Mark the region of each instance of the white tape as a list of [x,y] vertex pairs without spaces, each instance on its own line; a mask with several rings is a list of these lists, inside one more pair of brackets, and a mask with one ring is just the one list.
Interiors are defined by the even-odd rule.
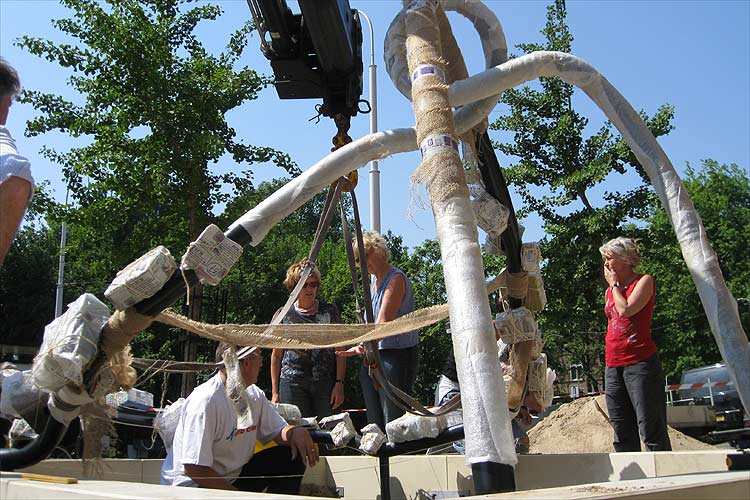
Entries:
[[181,269],[185,270],[189,269],[194,271],[202,283],[214,286],[218,285],[241,256],[242,246],[227,238],[216,225],[210,224],[201,234],[195,242],[191,243],[181,262]]
[[406,11],[423,9],[428,8],[435,12],[436,6],[437,8],[437,3],[431,0],[414,0],[407,5]]
[[458,155],[458,143],[457,139],[450,135],[446,134],[434,134],[426,137],[420,144],[420,150],[423,159],[440,152],[455,151]]
[[411,74],[411,79],[412,83],[423,77],[430,76],[434,76],[438,78],[442,83],[446,82],[445,74],[443,70],[437,66],[427,64],[418,66]]
[[540,244],[536,242],[530,242],[528,243],[522,243],[521,254],[522,267],[524,271],[530,272],[534,271],[538,272],[540,269],[539,265],[541,260]]
[[161,246],[157,246],[131,263],[118,273],[105,292],[105,297],[110,300],[118,310],[124,310],[145,299],[152,296],[163,287],[177,267],[174,259],[167,248]]

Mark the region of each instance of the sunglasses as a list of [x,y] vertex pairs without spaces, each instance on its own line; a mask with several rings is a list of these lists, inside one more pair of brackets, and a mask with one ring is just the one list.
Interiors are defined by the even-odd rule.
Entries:
[[320,284],[320,282],[319,282],[315,281],[317,282],[305,283],[303,286],[303,288],[312,288],[314,289],[319,288]]

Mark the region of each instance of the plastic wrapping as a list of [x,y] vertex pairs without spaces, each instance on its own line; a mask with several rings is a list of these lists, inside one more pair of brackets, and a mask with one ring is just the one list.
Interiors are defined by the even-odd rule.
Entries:
[[131,263],[118,273],[105,292],[105,297],[119,310],[124,310],[141,301],[152,296],[160,290],[177,268],[176,262],[166,247],[162,246],[157,246]]
[[539,244],[535,242],[529,242],[527,243],[523,243],[521,247],[521,262],[523,270],[529,272],[539,272],[540,269],[541,253]]
[[427,417],[406,413],[400,417],[386,424],[386,432],[389,442],[398,443],[425,438],[434,438],[446,428],[446,421],[444,416],[434,417]]
[[127,402],[131,402],[141,404],[149,407],[153,407],[153,394],[149,392],[133,388],[132,388],[127,391],[120,391],[113,393],[107,395],[105,399],[107,404],[111,406],[116,407]]
[[527,390],[531,392],[543,392],[546,383],[547,363],[546,354],[542,353],[537,359],[530,361],[528,369],[527,382]]
[[507,344],[513,344],[525,341],[534,340],[538,335],[538,327],[535,319],[531,311],[524,307],[520,307],[507,312],[497,313],[495,321],[495,326],[503,342]]
[[10,447],[18,447],[36,438],[38,435],[30,425],[23,418],[18,418],[14,420],[8,433]]
[[54,392],[69,383],[79,386],[83,384],[83,371],[88,364],[97,354],[99,338],[102,329],[109,317],[109,309],[93,295],[86,293],[70,304],[67,311],[45,327],[44,339],[39,353],[34,360],[32,371],[34,384],[43,389]]
[[357,434],[352,424],[351,420],[341,420],[330,432],[331,437],[336,448],[341,448],[346,446]]
[[[395,154],[417,150],[416,133],[413,128],[391,130],[370,134],[342,147],[324,158],[282,187],[245,214],[231,225],[229,230],[240,225],[252,238],[251,245],[258,246],[273,226],[302,206],[340,177],[345,176],[351,171],[362,167],[372,161],[382,159]],[[484,110],[472,104],[463,107],[454,113],[455,130],[457,134],[462,134],[483,120],[491,108]]]
[[483,247],[484,252],[488,254],[499,256],[503,256],[505,255],[504,251],[501,246],[501,240],[499,237],[495,237],[487,233]]
[[530,271],[528,274],[528,291],[524,303],[526,308],[535,313],[543,310],[547,302],[547,298],[543,280],[541,272],[535,271]]
[[252,413],[252,407],[245,387],[247,387],[242,378],[241,371],[236,351],[234,347],[230,347],[223,352],[223,361],[226,372],[226,377],[225,388],[226,394],[237,416],[237,428],[248,428],[253,426],[255,422],[255,417]]
[[222,231],[215,224],[208,225],[195,241],[190,244],[187,251],[183,256],[181,262],[181,270],[193,270],[203,284],[215,286],[226,276],[231,268],[239,259],[242,253],[242,246],[226,237]]
[[554,383],[557,379],[556,372],[548,367],[546,373],[546,380],[543,393],[542,391],[542,400],[541,402],[543,407],[546,408],[550,407],[553,401],[554,397]]
[[[299,408],[295,405],[284,403],[271,403],[272,405],[283,419],[289,424],[297,424],[302,422],[302,416]],[[316,419],[312,418],[313,422]]]
[[497,356],[498,352],[487,299],[480,253],[477,242],[477,232],[468,198],[440,207],[440,213],[435,213],[436,231],[440,244],[450,313],[451,331],[462,398],[463,417],[466,430],[466,457],[470,464],[488,461],[512,465],[518,461],[511,437],[511,426],[507,410],[508,406]]
[[82,406],[93,402],[94,400],[86,391],[76,386],[70,385],[66,385],[51,396],[47,402],[47,407],[51,415],[54,419],[67,425],[79,415]]
[[[507,46],[504,32],[500,23],[492,11],[480,2],[469,0],[448,0],[442,2],[444,10],[458,12],[472,23],[479,36],[487,69],[507,61]],[[406,55],[406,39],[403,10],[394,19],[388,29],[384,44],[384,57],[386,70],[395,86],[407,99],[411,100],[411,82]],[[496,98],[492,100],[487,98],[489,108],[484,113],[484,118],[497,102]]]
[[252,236],[252,246],[258,245],[274,225],[303,205],[324,189],[328,188],[333,181],[363,166],[373,160],[381,159],[393,154],[417,150],[415,129],[400,129],[375,133],[352,142],[330,154],[268,197],[230,226],[230,230],[239,224]]
[[315,430],[320,429],[320,427],[316,417],[302,417],[298,419],[296,425]]
[[[21,408],[28,405],[23,403],[25,393],[29,393],[28,386],[31,384],[29,371],[23,372],[14,369],[11,373],[4,374],[0,388],[0,415],[10,416],[10,420],[21,417]],[[35,397],[35,395],[28,397]]]
[[347,413],[339,413],[324,418],[319,421],[319,424],[322,429],[332,430],[335,426],[342,422],[347,422],[349,427],[354,428],[351,419],[350,415]]
[[741,324],[736,301],[726,286],[716,255],[709,242],[705,230],[685,187],[668,158],[639,115],[617,90],[602,75],[586,62],[568,53],[541,51],[522,56],[467,79],[451,84],[449,93],[451,104],[457,106],[485,98],[539,77],[557,77],[582,89],[602,110],[630,147],[649,178],[672,224],[685,261],[696,287],[720,351],[738,391],[746,412],[750,410],[750,346]]
[[[477,186],[473,186],[471,190],[473,198],[471,202],[472,208],[477,220],[477,225],[485,231],[488,235],[493,237],[492,245],[495,246],[494,242],[499,240],[500,235],[507,229],[510,213],[509,209],[503,205],[495,198],[485,191]],[[493,250],[488,253],[498,254]]]
[[158,413],[154,420],[153,427],[159,434],[167,450],[171,449],[173,443],[175,432],[181,416],[186,399],[180,397],[177,401],[163,409]]
[[376,424],[370,424],[361,429],[362,434],[359,449],[369,455],[376,455],[382,446],[386,441],[386,436]]

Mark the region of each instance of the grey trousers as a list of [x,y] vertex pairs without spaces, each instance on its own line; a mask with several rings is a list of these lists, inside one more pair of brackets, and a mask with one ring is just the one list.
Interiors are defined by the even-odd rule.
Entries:
[[664,387],[664,377],[658,355],[656,354],[645,360],[625,367],[605,367],[605,394],[609,416],[614,432],[614,448],[616,452],[641,452],[641,440],[645,444],[647,451],[671,451],[671,444],[667,430],[666,407]]

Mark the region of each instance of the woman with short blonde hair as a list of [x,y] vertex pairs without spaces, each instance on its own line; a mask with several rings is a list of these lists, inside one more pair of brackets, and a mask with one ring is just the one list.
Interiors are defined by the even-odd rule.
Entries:
[[[415,302],[413,288],[405,273],[389,263],[389,252],[384,238],[378,232],[364,232],[363,237],[363,244],[366,261],[367,271],[375,277],[371,286],[372,306],[375,323],[384,323],[414,311]],[[419,360],[419,333],[417,329],[394,336],[379,340],[378,347],[383,372],[390,383],[407,394],[412,392],[416,377]],[[384,430],[387,423],[402,415],[405,412],[386,396],[385,391],[379,391],[374,387],[367,364],[363,362],[359,375],[367,412],[368,423],[374,423]],[[345,351],[337,352],[341,356],[350,356],[364,353],[364,347],[360,345]],[[355,258],[359,264],[359,248],[355,242]]]
[[656,346],[651,335],[651,323],[655,299],[655,281],[652,275],[635,273],[641,258],[637,239],[618,237],[607,242],[599,249],[604,261],[604,275],[609,287],[605,294],[605,314],[608,324],[605,340],[605,394],[610,421],[614,432],[614,447],[617,452],[641,451],[641,439],[649,451],[668,451],[672,449],[667,430],[665,397],[663,388],[664,376]]

